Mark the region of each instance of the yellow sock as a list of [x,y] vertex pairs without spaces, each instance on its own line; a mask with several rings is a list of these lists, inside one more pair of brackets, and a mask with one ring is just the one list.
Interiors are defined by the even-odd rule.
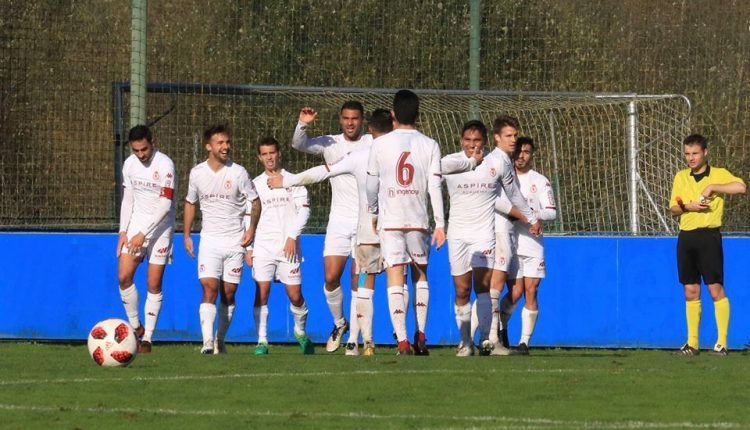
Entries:
[[717,338],[717,343],[727,348],[727,340],[728,328],[730,313],[730,306],[728,298],[726,297],[714,302],[714,306],[718,337]]
[[688,337],[688,345],[696,349],[699,349],[699,327],[701,315],[701,301],[700,300],[686,301],[686,313]]

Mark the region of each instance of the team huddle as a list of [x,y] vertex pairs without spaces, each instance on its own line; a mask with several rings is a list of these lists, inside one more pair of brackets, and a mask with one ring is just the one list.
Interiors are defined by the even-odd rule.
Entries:
[[[533,170],[534,140],[518,136],[520,125],[517,119],[503,114],[494,120],[491,131],[479,120],[466,121],[461,130],[459,152],[441,156],[439,143],[417,130],[419,99],[415,93],[403,89],[394,96],[392,109],[375,109],[367,119],[368,134],[364,132],[365,113],[361,102],[347,101],[340,110],[341,134],[308,137],[308,129],[319,114],[309,106],[301,109],[291,145],[295,150],[322,156],[325,164],[294,174],[283,169],[281,144],[271,136],[259,140],[256,153],[264,171],[252,179],[245,168],[231,161],[231,133],[227,125],[213,125],[202,133],[207,159],[191,169],[184,211],[184,244],[187,254],[195,258],[196,250],[190,235],[198,207],[201,212],[202,226],[197,254],[197,273],[203,292],[199,312],[204,354],[226,353],[225,340],[235,308],[235,294],[246,262],[251,267],[256,286],[253,314],[258,334],[257,355],[268,354],[268,299],[272,282],[284,283],[294,321],[294,333],[303,354],[314,354],[314,345],[306,333],[308,310],[302,291],[300,236],[311,214],[305,185],[330,180],[332,196],[323,252],[324,294],[334,324],[325,349],[333,353],[343,344],[346,355],[373,355],[373,299],[376,276],[385,271],[388,307],[399,355],[429,355],[425,334],[431,290],[427,272],[432,245],[438,249],[447,244],[455,292],[454,316],[461,335],[456,356],[528,354],[538,314],[537,290],[545,274],[542,222],[556,218],[555,200],[548,178]],[[175,214],[176,175],[173,161],[155,148],[152,133],[145,125],[130,129],[129,140],[133,154],[123,164],[123,194],[118,245],[120,294],[129,320],[140,340],[138,352],[149,353],[162,301],[162,281],[165,265],[171,261]],[[148,259],[147,288],[143,325],[138,310],[138,293],[132,278],[144,256]],[[521,314],[521,339],[511,350],[506,327],[517,303],[523,295],[526,299]],[[350,256],[352,297],[346,316],[341,279]],[[412,293],[416,325],[411,343],[405,321]],[[443,182],[450,198],[450,213],[444,218]],[[477,299],[470,303],[472,288]]]

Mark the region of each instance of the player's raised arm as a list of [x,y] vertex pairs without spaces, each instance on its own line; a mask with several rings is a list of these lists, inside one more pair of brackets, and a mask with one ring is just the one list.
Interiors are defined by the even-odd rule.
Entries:
[[313,109],[309,107],[305,107],[300,111],[299,120],[295,128],[292,141],[292,147],[297,150],[307,153],[316,155],[323,154],[324,149],[335,142],[331,136],[321,136],[313,138],[309,138],[307,134],[307,130],[309,126],[317,117],[318,113]]
[[462,153],[455,154],[449,154],[443,157],[440,162],[441,168],[441,173],[444,175],[456,174],[474,170],[478,164],[478,161],[476,157],[467,157]]

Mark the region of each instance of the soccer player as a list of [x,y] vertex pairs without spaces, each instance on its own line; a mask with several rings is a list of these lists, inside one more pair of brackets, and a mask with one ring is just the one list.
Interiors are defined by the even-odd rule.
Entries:
[[[350,303],[350,319],[348,323],[343,312],[343,293],[340,287],[341,279],[348,257],[353,254],[356,242],[358,211],[357,183],[353,175],[341,175],[330,179],[332,196],[329,216],[324,245],[324,292],[328,306],[334,321],[334,325],[326,345],[326,351],[331,352],[338,350],[343,335],[351,329],[348,343],[356,344],[358,332],[355,300]],[[364,109],[361,103],[356,101],[347,101],[342,106],[339,117],[342,133],[308,138],[306,130],[319,114],[311,107],[305,107],[301,110],[298,123],[295,129],[292,146],[296,149],[305,153],[322,155],[326,164],[333,165],[346,155],[356,149],[370,147],[373,138],[368,134],[363,134]],[[352,265],[351,288],[356,291],[357,278],[354,265]]]
[[[522,225],[527,222],[526,217],[514,207],[508,214],[514,222],[514,230],[517,246],[515,258],[516,272],[508,274],[509,290],[500,303],[501,340],[507,348],[507,323],[521,295],[525,296],[525,304],[522,311],[522,334],[516,350],[517,354],[528,355],[530,340],[535,328],[538,315],[537,292],[541,281],[545,276],[544,242],[542,234],[532,235]],[[544,176],[531,168],[535,149],[533,138],[522,137],[517,140],[517,146],[514,155],[514,165],[520,186],[521,193],[536,216],[543,221],[550,221],[556,219],[556,206],[553,192],[549,180]]]
[[[175,168],[171,159],[156,148],[151,130],[146,125],[138,125],[130,129],[128,139],[133,154],[125,160],[122,168],[123,186],[123,198],[121,206],[119,235],[117,246],[119,291],[128,319],[140,341],[138,349],[138,353],[149,353],[152,349],[152,338],[161,308],[162,300],[162,283],[165,265],[171,262],[175,219],[174,192],[176,188]],[[139,303],[138,292],[133,280],[136,270],[145,257],[148,257],[147,287],[147,296],[144,309],[145,319],[145,327],[141,325],[138,310]]]
[[[203,133],[203,142],[208,155],[207,160],[193,167],[190,173],[184,212],[184,244],[187,254],[195,258],[195,250],[190,232],[196,213],[196,205],[200,206],[202,217],[201,239],[198,254],[198,277],[203,290],[199,313],[203,344],[201,354],[215,354],[226,353],[224,341],[234,313],[236,290],[242,276],[244,249],[253,239],[260,212],[258,196],[245,168],[233,162],[230,157],[231,147],[231,135],[228,125],[218,124],[206,128]],[[251,208],[250,220],[245,220],[248,206]],[[218,313],[217,331],[214,336],[214,324]],[[220,299],[217,313],[216,299],[218,295]]]
[[509,272],[513,273],[515,268],[511,265],[515,251],[515,244],[512,221],[505,215],[512,205],[521,211],[527,220],[529,234],[539,235],[541,231],[541,222],[531,210],[521,194],[510,157],[515,151],[518,133],[520,126],[516,118],[502,114],[496,118],[493,124],[493,132],[496,148],[491,154],[498,162],[498,173],[502,190],[496,201],[495,228],[495,262],[492,275],[490,289],[490,306],[492,315],[489,339],[482,343],[483,350],[492,355],[510,355],[510,350],[501,344],[498,335],[500,321],[499,314],[499,299]]
[[403,295],[404,275],[403,266],[414,262],[416,315],[418,329],[415,335],[414,353],[421,355],[428,355],[424,333],[426,322],[429,293],[426,271],[430,246],[427,195],[429,193],[435,224],[432,243],[440,248],[445,240],[439,145],[435,141],[416,130],[415,126],[419,113],[419,100],[416,94],[408,90],[400,90],[395,95],[393,104],[394,130],[373,142],[368,162],[367,194],[368,208],[371,214],[377,215],[377,227],[380,233],[381,248],[386,267],[388,291],[388,300],[392,323],[397,336],[399,354],[412,354],[411,345],[407,339]]
[[683,151],[688,168],[680,171],[675,175],[670,201],[670,212],[681,219],[677,245],[677,263],[679,279],[683,285],[686,302],[687,342],[676,352],[681,355],[694,356],[699,354],[699,327],[701,315],[701,278],[707,286],[714,303],[714,308],[718,337],[712,352],[725,357],[728,353],[727,337],[730,309],[729,301],[723,285],[723,250],[720,230],[724,204],[724,194],[745,194],[746,186],[743,180],[733,175],[726,169],[709,165],[707,160],[708,150],[706,137],[694,133],[683,140]]
[[[364,355],[374,355],[374,344],[372,340],[372,324],[373,312],[372,299],[374,292],[375,275],[382,272],[382,261],[379,238],[372,228],[372,217],[367,208],[366,186],[367,170],[367,163],[369,156],[369,146],[352,151],[335,164],[318,166],[299,173],[282,176],[271,176],[268,181],[269,188],[281,188],[318,183],[330,178],[348,174],[352,175],[356,178],[359,205],[356,241],[356,265],[359,276],[353,299],[356,304],[358,325],[362,334]],[[368,129],[374,139],[391,131],[393,126],[390,112],[385,109],[376,109],[369,118]],[[347,342],[345,349],[346,355],[359,355],[356,338]]]
[[272,137],[265,137],[258,142],[258,158],[263,165],[265,171],[253,180],[261,200],[262,212],[258,225],[256,238],[253,249],[253,273],[256,284],[256,294],[254,310],[254,317],[259,337],[255,352],[256,356],[268,354],[267,330],[268,309],[267,305],[271,284],[275,279],[282,282],[285,286],[294,320],[294,333],[303,354],[314,354],[314,345],[305,332],[308,309],[302,293],[301,257],[298,239],[307,222],[310,213],[307,190],[303,187],[295,187],[283,189],[271,189],[268,185],[269,178],[273,176],[287,176],[291,174],[281,167],[281,153],[278,141]]

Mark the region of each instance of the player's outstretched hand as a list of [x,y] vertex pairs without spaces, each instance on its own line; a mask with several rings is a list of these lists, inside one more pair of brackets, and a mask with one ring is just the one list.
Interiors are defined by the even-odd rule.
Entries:
[[189,235],[185,235],[184,238],[184,246],[187,253],[190,257],[195,258],[194,252],[194,248],[192,239]]
[[299,119],[299,121],[308,124],[312,123],[317,117],[318,113],[313,109],[310,107],[303,107],[300,112]]
[[530,225],[529,230],[530,233],[535,236],[539,236],[542,232],[542,224],[540,220],[537,220],[535,224]]
[[270,189],[284,188],[283,187],[283,177],[280,173],[276,172],[268,175],[267,184]]
[[132,255],[136,255],[141,248],[142,248],[145,241],[145,234],[139,231],[127,244],[129,251]]
[[477,166],[478,166],[482,163],[484,155],[484,149],[482,145],[477,145],[473,150],[472,156],[477,162]]
[[296,262],[297,258],[297,245],[296,240],[291,238],[287,238],[285,245],[283,250],[285,258],[290,262]]
[[127,242],[127,237],[126,232],[120,232],[119,235],[117,245],[117,258],[119,258],[122,252],[123,245],[124,246]]
[[432,245],[436,246],[436,249],[440,249],[444,244],[446,239],[445,234],[445,232],[443,228],[435,228],[432,238]]

